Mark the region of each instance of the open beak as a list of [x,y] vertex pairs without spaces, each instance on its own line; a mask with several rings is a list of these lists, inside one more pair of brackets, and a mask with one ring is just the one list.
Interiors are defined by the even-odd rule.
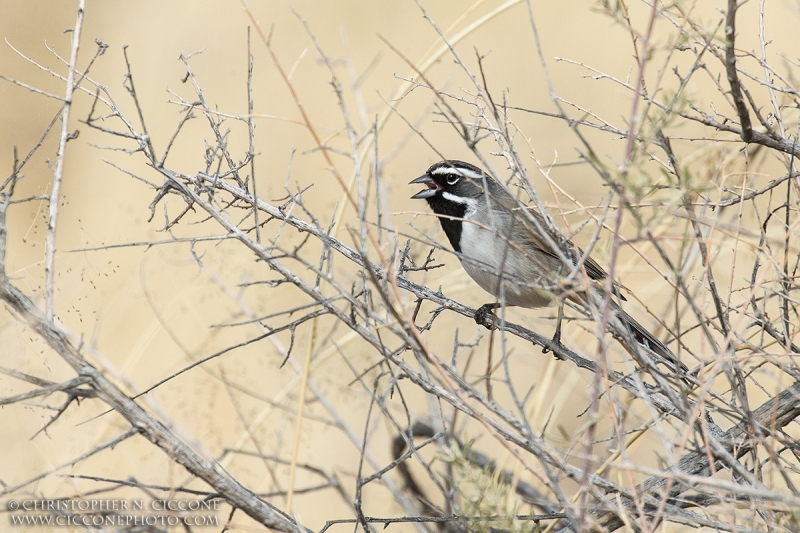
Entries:
[[428,188],[421,191],[413,195],[410,199],[425,199],[429,198],[433,196],[437,193],[438,189],[437,185],[431,177],[427,173],[411,181],[409,184],[425,184]]

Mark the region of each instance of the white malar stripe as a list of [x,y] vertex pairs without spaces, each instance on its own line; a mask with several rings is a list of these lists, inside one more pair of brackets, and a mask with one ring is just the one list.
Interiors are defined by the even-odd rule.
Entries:
[[449,201],[450,201],[468,206],[467,212],[472,213],[477,207],[478,201],[474,198],[458,196],[446,191],[442,191],[442,197]]
[[454,167],[442,166],[431,171],[431,174],[436,175],[441,175],[464,176],[473,179],[482,179],[482,174],[466,168]]

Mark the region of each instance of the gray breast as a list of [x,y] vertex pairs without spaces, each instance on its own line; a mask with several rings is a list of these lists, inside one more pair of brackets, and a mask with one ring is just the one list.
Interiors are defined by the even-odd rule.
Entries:
[[491,217],[485,212],[474,210],[466,216],[462,227],[460,259],[463,267],[473,280],[485,290],[510,306],[518,306],[531,308],[549,305],[554,300],[554,291],[557,289],[541,267],[541,261],[533,252],[513,243],[513,235],[509,235],[508,228],[517,228],[523,231],[528,231],[521,223],[512,224],[511,215],[494,211]]

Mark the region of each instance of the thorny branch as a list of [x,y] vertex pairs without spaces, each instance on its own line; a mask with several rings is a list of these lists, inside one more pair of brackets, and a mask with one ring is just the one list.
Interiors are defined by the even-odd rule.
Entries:
[[[728,0],[725,17],[709,32],[693,19],[694,6],[650,4],[641,31],[625,2],[598,4],[630,36],[638,71],[632,83],[590,67],[595,84],[610,82],[628,92],[630,112],[622,125],[559,96],[545,59],[532,4],[526,6],[544,77],[557,112],[538,110],[495,90],[483,54],[470,63],[419,1],[418,7],[468,83],[459,93],[446,91],[434,73],[401,55],[417,75],[412,88],[427,90],[438,113],[495,178],[508,180],[491,166],[497,160],[510,169],[513,184],[526,193],[555,235],[559,232],[528,165],[541,173],[568,230],[576,212],[590,214],[587,251],[601,252],[610,233],[608,296],[593,309],[571,312],[569,341],[555,344],[537,321],[520,326],[513,311],[503,309],[496,333],[465,344],[448,326],[470,324],[475,310],[448,296],[451,286],[428,288],[443,264],[457,262],[429,226],[406,233],[388,226],[378,123],[369,124],[365,108],[352,115],[338,60],[328,55],[309,21],[297,15],[326,68],[341,117],[337,133],[326,139],[280,59],[278,43],[256,23],[256,29],[314,144],[304,157],[321,157],[325,173],[298,176],[257,165],[253,62],[248,38],[246,114],[220,113],[206,99],[190,54],[181,57],[193,95],[179,98],[183,112],[159,159],[134,80],[135,68],[125,51],[125,92],[137,111],[133,119],[116,102],[112,89],[89,78],[77,65],[84,5],[81,0],[67,70],[44,256],[44,312],[8,273],[9,209],[32,200],[13,198],[20,172],[56,121],[0,188],[0,300],[73,369],[74,377],[54,382],[17,369],[0,369],[5,376],[36,388],[0,398],[2,406],[66,395],[39,432],[55,426],[82,401],[101,401],[126,420],[128,431],[69,462],[69,466],[140,434],[212,489],[191,493],[221,499],[269,528],[289,532],[310,530],[295,520],[294,495],[335,490],[352,516],[326,520],[323,531],[346,522],[368,532],[396,523],[411,523],[420,531],[518,530],[529,522],[560,531],[653,531],[663,522],[728,531],[796,531],[800,461],[795,423],[800,413],[798,280],[796,135],[787,133],[800,96],[791,76],[769,64],[761,4],[760,55],[736,49],[738,3]],[[206,261],[224,246],[238,245],[239,254],[269,268],[270,277],[231,283],[215,273],[208,275],[237,304],[236,314],[214,328],[232,332],[256,325],[262,332],[193,357],[192,363],[157,379],[142,391],[87,360],[87,346],[58,320],[54,298],[55,239],[71,106],[78,91],[95,95],[85,125],[123,145],[114,147],[150,167],[147,179],[115,162],[115,168],[153,188],[150,221],[160,207],[168,240],[131,242],[129,247],[184,246],[201,271],[212,272]],[[360,457],[353,491],[326,467],[298,462],[298,448],[267,453],[239,401],[232,402],[257,453],[232,445],[215,459],[182,437],[166,415],[135,402],[199,368],[223,382],[231,398],[240,393],[307,421],[331,427],[345,435]],[[538,157],[522,116],[528,113],[564,122],[577,137],[582,167],[610,186],[609,200],[587,209],[568,194]],[[310,329],[300,408],[293,410],[283,397],[248,389],[208,364],[260,342],[271,342],[281,362],[299,370],[294,341]],[[626,309],[642,305],[677,358],[692,368],[688,375],[655,366],[644,349],[608,320],[608,307],[615,292],[627,297]],[[367,406],[359,432],[311,377],[311,365],[328,357],[342,357]],[[566,365],[589,382],[582,428],[554,436],[550,415],[571,405],[548,399],[571,390],[552,376]],[[203,170],[185,170],[166,162],[187,122],[205,116],[210,140],[203,148]],[[248,454],[262,461],[275,490],[256,493],[238,479],[229,457]],[[638,255],[662,292],[630,291],[617,279],[626,254]],[[564,290],[582,290],[587,255],[575,261],[580,229],[551,244],[572,268]],[[379,485],[388,489],[407,515],[399,518],[368,516],[365,504]],[[721,109],[692,102],[684,89],[699,76],[708,76],[728,107]],[[330,192],[321,184],[333,176],[344,201],[333,216],[318,211],[317,196]],[[279,468],[290,464],[323,477],[323,483],[286,487]],[[602,159],[594,143],[608,133],[627,140],[616,165]],[[390,459],[372,449],[376,419],[394,432]],[[251,310],[251,294],[287,302],[262,314]],[[190,490],[100,477],[80,477],[150,490]],[[767,88],[779,129],[758,108],[760,88]],[[284,182],[285,198],[270,201],[256,184]],[[67,466],[63,465],[1,491],[9,496]],[[442,154],[428,132],[403,116],[409,131]],[[509,463],[503,465],[473,447],[469,431]],[[352,164],[353,184],[344,181],[333,154]],[[655,36],[658,24],[673,29],[662,51]],[[634,448],[646,441],[658,457],[642,460]],[[365,143],[374,148],[369,174],[362,170]],[[246,146],[233,145],[231,130],[244,127]],[[421,416],[414,406],[418,395],[430,403],[429,413]],[[453,339],[449,360],[440,349],[442,338]],[[347,344],[358,341],[368,355],[360,359]],[[688,123],[703,129],[697,134],[671,127]],[[782,162],[782,172],[766,171],[773,158]],[[488,500],[493,490],[503,494],[503,505]],[[541,356],[532,344],[552,352],[553,360]],[[320,404],[322,414],[308,412],[309,401]],[[764,70],[763,80],[750,73],[753,64]],[[698,157],[691,148],[702,142],[706,153]],[[362,133],[349,117],[362,116]],[[695,176],[704,172],[713,176],[703,184]],[[522,503],[538,513],[515,512]],[[532,360],[543,376],[530,376]],[[723,136],[732,148],[708,139]],[[719,83],[724,69],[729,91]],[[187,226],[205,233],[180,233]],[[675,58],[685,53],[689,68]]]

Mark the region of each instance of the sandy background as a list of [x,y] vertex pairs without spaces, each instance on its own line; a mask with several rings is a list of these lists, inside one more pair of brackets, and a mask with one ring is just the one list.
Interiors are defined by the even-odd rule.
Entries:
[[[121,143],[82,124],[91,106],[91,96],[80,94],[73,111],[71,127],[81,132],[69,145],[58,236],[56,309],[60,320],[95,351],[90,357],[129,391],[140,391],[195,360],[256,332],[209,327],[241,318],[238,283],[270,276],[235,244],[207,247],[200,267],[186,244],[70,252],[110,244],[166,240],[161,211],[148,223],[153,190],[103,162],[103,158],[157,181],[157,175],[126,154],[101,149]],[[110,47],[91,69],[90,78],[110,88],[120,106],[134,117],[134,108],[122,85],[126,69],[121,47],[127,50],[148,129],[158,150],[162,152],[181,115],[171,91],[194,100],[179,54],[199,53],[190,62],[209,104],[228,114],[246,114],[247,18],[238,1],[88,3],[79,64],[86,65],[99,38]],[[272,43],[316,128],[336,146],[346,148],[341,116],[327,70],[292,7],[305,18],[328,55],[335,60],[359,134],[368,130],[411,70],[378,36],[382,36],[411,61],[418,61],[439,38],[414,2],[275,0],[250,4],[263,27],[273,27]],[[167,383],[141,403],[165,415],[186,438],[219,459],[231,447],[288,457],[294,433],[294,416],[263,401],[266,396],[292,409],[297,400],[297,369],[291,363],[279,368],[288,334],[245,348]],[[533,2],[546,57],[559,95],[622,125],[631,107],[629,94],[612,84],[582,77],[588,69],[553,60],[567,57],[624,79],[634,69],[629,34],[586,1]],[[293,184],[314,185],[307,204],[321,220],[329,220],[341,195],[307,131],[297,123],[298,113],[264,46],[253,34],[255,113],[277,117],[257,119],[257,170],[259,194],[270,201],[282,197],[289,170]],[[0,480],[9,487],[62,464],[127,430],[125,422],[113,414],[89,421],[104,409],[96,400],[74,406],[44,434],[37,434],[63,396],[0,408]],[[75,2],[4,0],[0,6],[0,74],[61,95],[64,83],[11,49],[61,74],[67,69],[45,46],[68,58]],[[474,68],[476,47],[485,58],[489,86],[499,98],[506,89],[513,105],[554,112],[537,58],[526,6],[521,2],[486,23],[458,45],[457,50]],[[406,184],[439,158],[398,116],[392,116],[378,141],[393,228],[414,234],[409,222],[443,240],[433,218],[412,216],[423,207],[407,198],[416,191]],[[357,435],[363,434],[368,397],[333,346],[333,341],[365,370],[375,358],[342,329],[323,322],[312,377]],[[4,81],[0,83],[0,170],[11,171],[14,145],[25,155],[60,108],[58,102]],[[138,438],[60,472],[123,479],[131,475],[143,483],[179,485],[189,478],[159,450]],[[9,211],[10,243],[7,269],[20,287],[41,299],[46,203],[31,201]],[[550,415],[566,435],[583,423],[573,415],[585,406],[587,378],[537,352],[514,362],[531,383],[552,371],[559,384],[535,410],[532,421],[539,428]],[[0,308],[0,363],[55,382],[73,377],[72,371],[6,311]],[[301,460],[322,466],[352,492],[359,451],[341,430],[311,420],[301,436]],[[475,161],[451,127],[432,116],[432,94],[419,88],[395,104],[443,155]],[[576,139],[565,125],[552,118],[522,114],[515,117],[544,165],[577,161]],[[771,2],[766,16],[774,55],[783,51],[796,60],[797,2]],[[57,138],[51,134],[24,170],[17,197],[48,194]],[[351,516],[343,500],[331,490],[296,498],[297,517],[318,530],[326,519]],[[451,258],[447,267],[416,278],[473,307],[484,298]],[[270,469],[259,459],[239,457],[225,464],[251,489],[266,492],[285,486],[285,467]],[[555,167],[552,176],[579,201],[591,206],[604,191],[596,175],[583,166]],[[173,166],[190,174],[202,169],[205,123],[199,118],[189,127],[169,156]],[[27,488],[36,497],[56,497],[94,489],[103,483],[52,476]],[[430,70],[430,78],[453,93],[469,88],[467,78],[447,55]],[[250,291],[242,298],[257,316],[287,304],[294,292],[283,288],[265,293]],[[425,2],[432,18],[446,30],[465,12],[468,2]],[[387,462],[393,427],[374,421],[369,424],[370,447],[380,462]],[[743,49],[756,47],[756,8],[750,4],[741,12]],[[385,516],[401,512],[379,488],[364,503],[368,513]],[[625,281],[647,298],[661,290],[632,266]],[[619,161],[624,142],[590,132],[599,152]],[[0,375],[0,397],[27,391],[31,385]],[[455,32],[498,7],[499,1],[486,1],[467,15]],[[463,338],[472,339],[480,332],[472,322],[461,318],[442,323],[459,327]],[[424,415],[430,407],[424,395],[408,391],[413,414]],[[549,312],[514,312],[532,323],[550,329]],[[246,151],[246,129],[232,123],[231,143]],[[429,339],[432,347],[446,354],[452,347],[451,333]],[[234,531],[260,530],[247,518],[237,514]],[[720,15],[709,1],[701,18],[713,25]],[[644,25],[644,5],[631,8],[638,27]],[[352,169],[346,157],[333,156],[345,175]],[[177,237],[205,230],[188,226],[175,229]],[[310,406],[312,415],[327,417],[317,401]],[[308,330],[298,330],[297,345],[305,347]],[[108,497],[144,497],[131,490]],[[702,102],[704,86],[691,86]],[[533,171],[536,185],[544,190],[544,181]],[[314,478],[300,477],[299,484],[312,484]],[[487,140],[483,153],[495,150]]]

